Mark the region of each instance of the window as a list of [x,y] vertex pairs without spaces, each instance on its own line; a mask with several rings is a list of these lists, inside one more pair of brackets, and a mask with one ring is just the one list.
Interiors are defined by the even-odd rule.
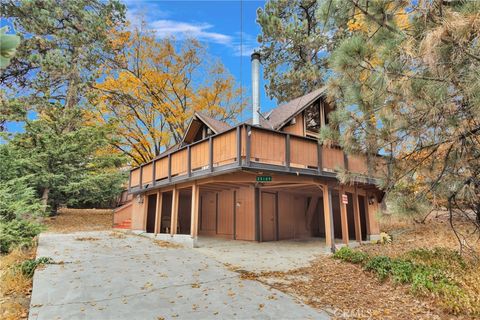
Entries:
[[318,133],[320,132],[321,123],[320,112],[320,106],[318,102],[317,102],[305,109],[304,118],[305,116],[305,123],[306,131],[308,131]]

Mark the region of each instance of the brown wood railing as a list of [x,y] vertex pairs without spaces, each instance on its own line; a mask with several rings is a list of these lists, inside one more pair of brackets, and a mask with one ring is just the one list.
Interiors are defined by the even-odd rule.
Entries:
[[152,187],[159,183],[167,184],[175,180],[206,174],[225,167],[263,167],[267,169],[318,175],[322,175],[344,169],[354,173],[367,174],[367,161],[364,155],[346,155],[343,150],[335,146],[329,147],[320,145],[316,139],[243,124],[216,135],[215,135],[181,148],[134,169],[130,171],[129,189],[138,188],[141,184],[142,189]]

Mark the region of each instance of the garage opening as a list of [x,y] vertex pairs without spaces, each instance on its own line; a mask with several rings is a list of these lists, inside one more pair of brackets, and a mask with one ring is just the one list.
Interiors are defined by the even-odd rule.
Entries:
[[177,234],[190,234],[191,224],[191,206],[192,192],[191,187],[187,189],[183,189],[179,190],[179,196],[178,215],[177,230]]
[[170,192],[163,192],[162,197],[162,211],[160,227],[160,233],[170,233],[171,223],[172,198],[172,191],[168,191]]
[[346,205],[347,211],[348,235],[350,240],[356,240],[356,236],[354,216],[354,204],[353,200],[354,198],[352,193],[346,193],[347,195],[348,200],[348,204]]
[[364,196],[359,195],[358,197],[359,203],[359,207],[360,219],[361,227],[362,241],[366,241],[367,239],[367,224],[366,205],[366,200]]
[[156,213],[157,195],[153,194],[148,196],[147,211],[146,232],[149,233],[154,233],[155,231],[155,223]]

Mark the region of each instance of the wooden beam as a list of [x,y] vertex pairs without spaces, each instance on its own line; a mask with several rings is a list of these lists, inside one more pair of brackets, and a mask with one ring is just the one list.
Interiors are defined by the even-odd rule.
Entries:
[[358,194],[356,189],[355,187],[355,191],[353,194],[353,205],[354,215],[355,231],[355,235],[356,241],[361,242],[362,240],[361,228],[361,224],[359,206]]
[[197,238],[198,234],[198,229],[199,207],[199,187],[195,184],[193,184],[192,188],[191,209],[191,222],[190,233],[192,238]]
[[332,248],[332,251],[335,251],[334,233],[333,220],[333,209],[331,203],[331,189],[326,183],[323,187],[323,200],[324,210],[325,232],[325,236],[326,246]]
[[341,218],[342,237],[344,245],[348,245],[349,239],[348,228],[347,211],[346,204],[344,204],[342,200],[344,194],[345,196],[346,194],[343,188],[344,187],[340,187],[339,192],[339,199]]
[[171,227],[170,233],[172,236],[177,233],[178,219],[178,213],[179,195],[179,191],[175,186],[172,192],[172,197],[171,218],[171,224],[170,229]]
[[240,127],[237,127],[236,137],[237,143],[237,160],[238,166],[240,166],[242,165],[242,161],[241,148],[242,148],[241,144],[242,140],[241,133],[241,129],[242,127],[238,126]]
[[290,170],[291,155],[290,154],[290,135],[288,134],[286,135],[285,136],[285,166],[287,171]]
[[162,192],[158,192],[157,194],[156,209],[155,220],[155,224],[154,233],[156,234],[160,233],[162,212],[162,206],[163,194]]

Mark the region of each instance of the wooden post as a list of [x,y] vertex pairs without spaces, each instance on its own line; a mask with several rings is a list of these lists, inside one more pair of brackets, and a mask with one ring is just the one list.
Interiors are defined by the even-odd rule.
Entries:
[[161,228],[162,207],[163,193],[159,191],[157,194],[156,209],[155,222],[155,226],[154,233],[157,234],[161,232],[160,228]]
[[348,228],[347,211],[346,204],[343,203],[342,199],[344,194],[346,195],[342,186],[339,189],[339,199],[340,203],[341,219],[342,235],[343,243],[347,245],[348,245],[349,239]]
[[157,160],[153,159],[152,164],[152,185],[155,186],[156,182],[156,161]]
[[209,168],[210,172],[213,172],[214,168],[213,167],[213,140],[211,136],[210,135],[208,142],[209,140]]
[[143,187],[143,165],[141,165],[140,168],[139,183],[140,191]]
[[241,166],[242,164],[242,159],[241,150],[242,146],[241,144],[242,140],[241,133],[241,128],[242,127],[238,126],[236,131],[237,147],[237,160],[238,166]]
[[191,150],[190,146],[191,145],[187,146],[187,174],[189,178],[191,175]]
[[291,135],[287,134],[285,136],[285,164],[286,170],[290,170],[291,155],[290,154],[290,136]]
[[179,194],[179,190],[178,190],[175,185],[174,188],[172,192],[172,206],[171,211],[171,228],[170,233],[172,236],[177,233],[178,218],[178,214]]
[[326,246],[332,248],[332,252],[335,245],[334,241],[333,218],[333,210],[331,204],[331,191],[326,184],[322,186],[323,192],[324,217],[325,225],[325,236]]
[[355,229],[355,233],[356,241],[360,242],[362,241],[361,226],[360,216],[359,205],[358,194],[356,186],[355,189],[353,196],[353,203],[354,217]]
[[198,232],[198,227],[199,205],[199,188],[195,182],[192,186],[192,190],[191,209],[191,222],[190,233],[192,238],[197,238]]
[[323,161],[322,157],[323,145],[322,145],[319,140],[317,143],[317,162],[318,170],[319,174],[321,174],[323,170]]
[[250,126],[247,125],[246,128],[246,155],[245,164],[250,167],[251,146],[251,134],[252,130]]

